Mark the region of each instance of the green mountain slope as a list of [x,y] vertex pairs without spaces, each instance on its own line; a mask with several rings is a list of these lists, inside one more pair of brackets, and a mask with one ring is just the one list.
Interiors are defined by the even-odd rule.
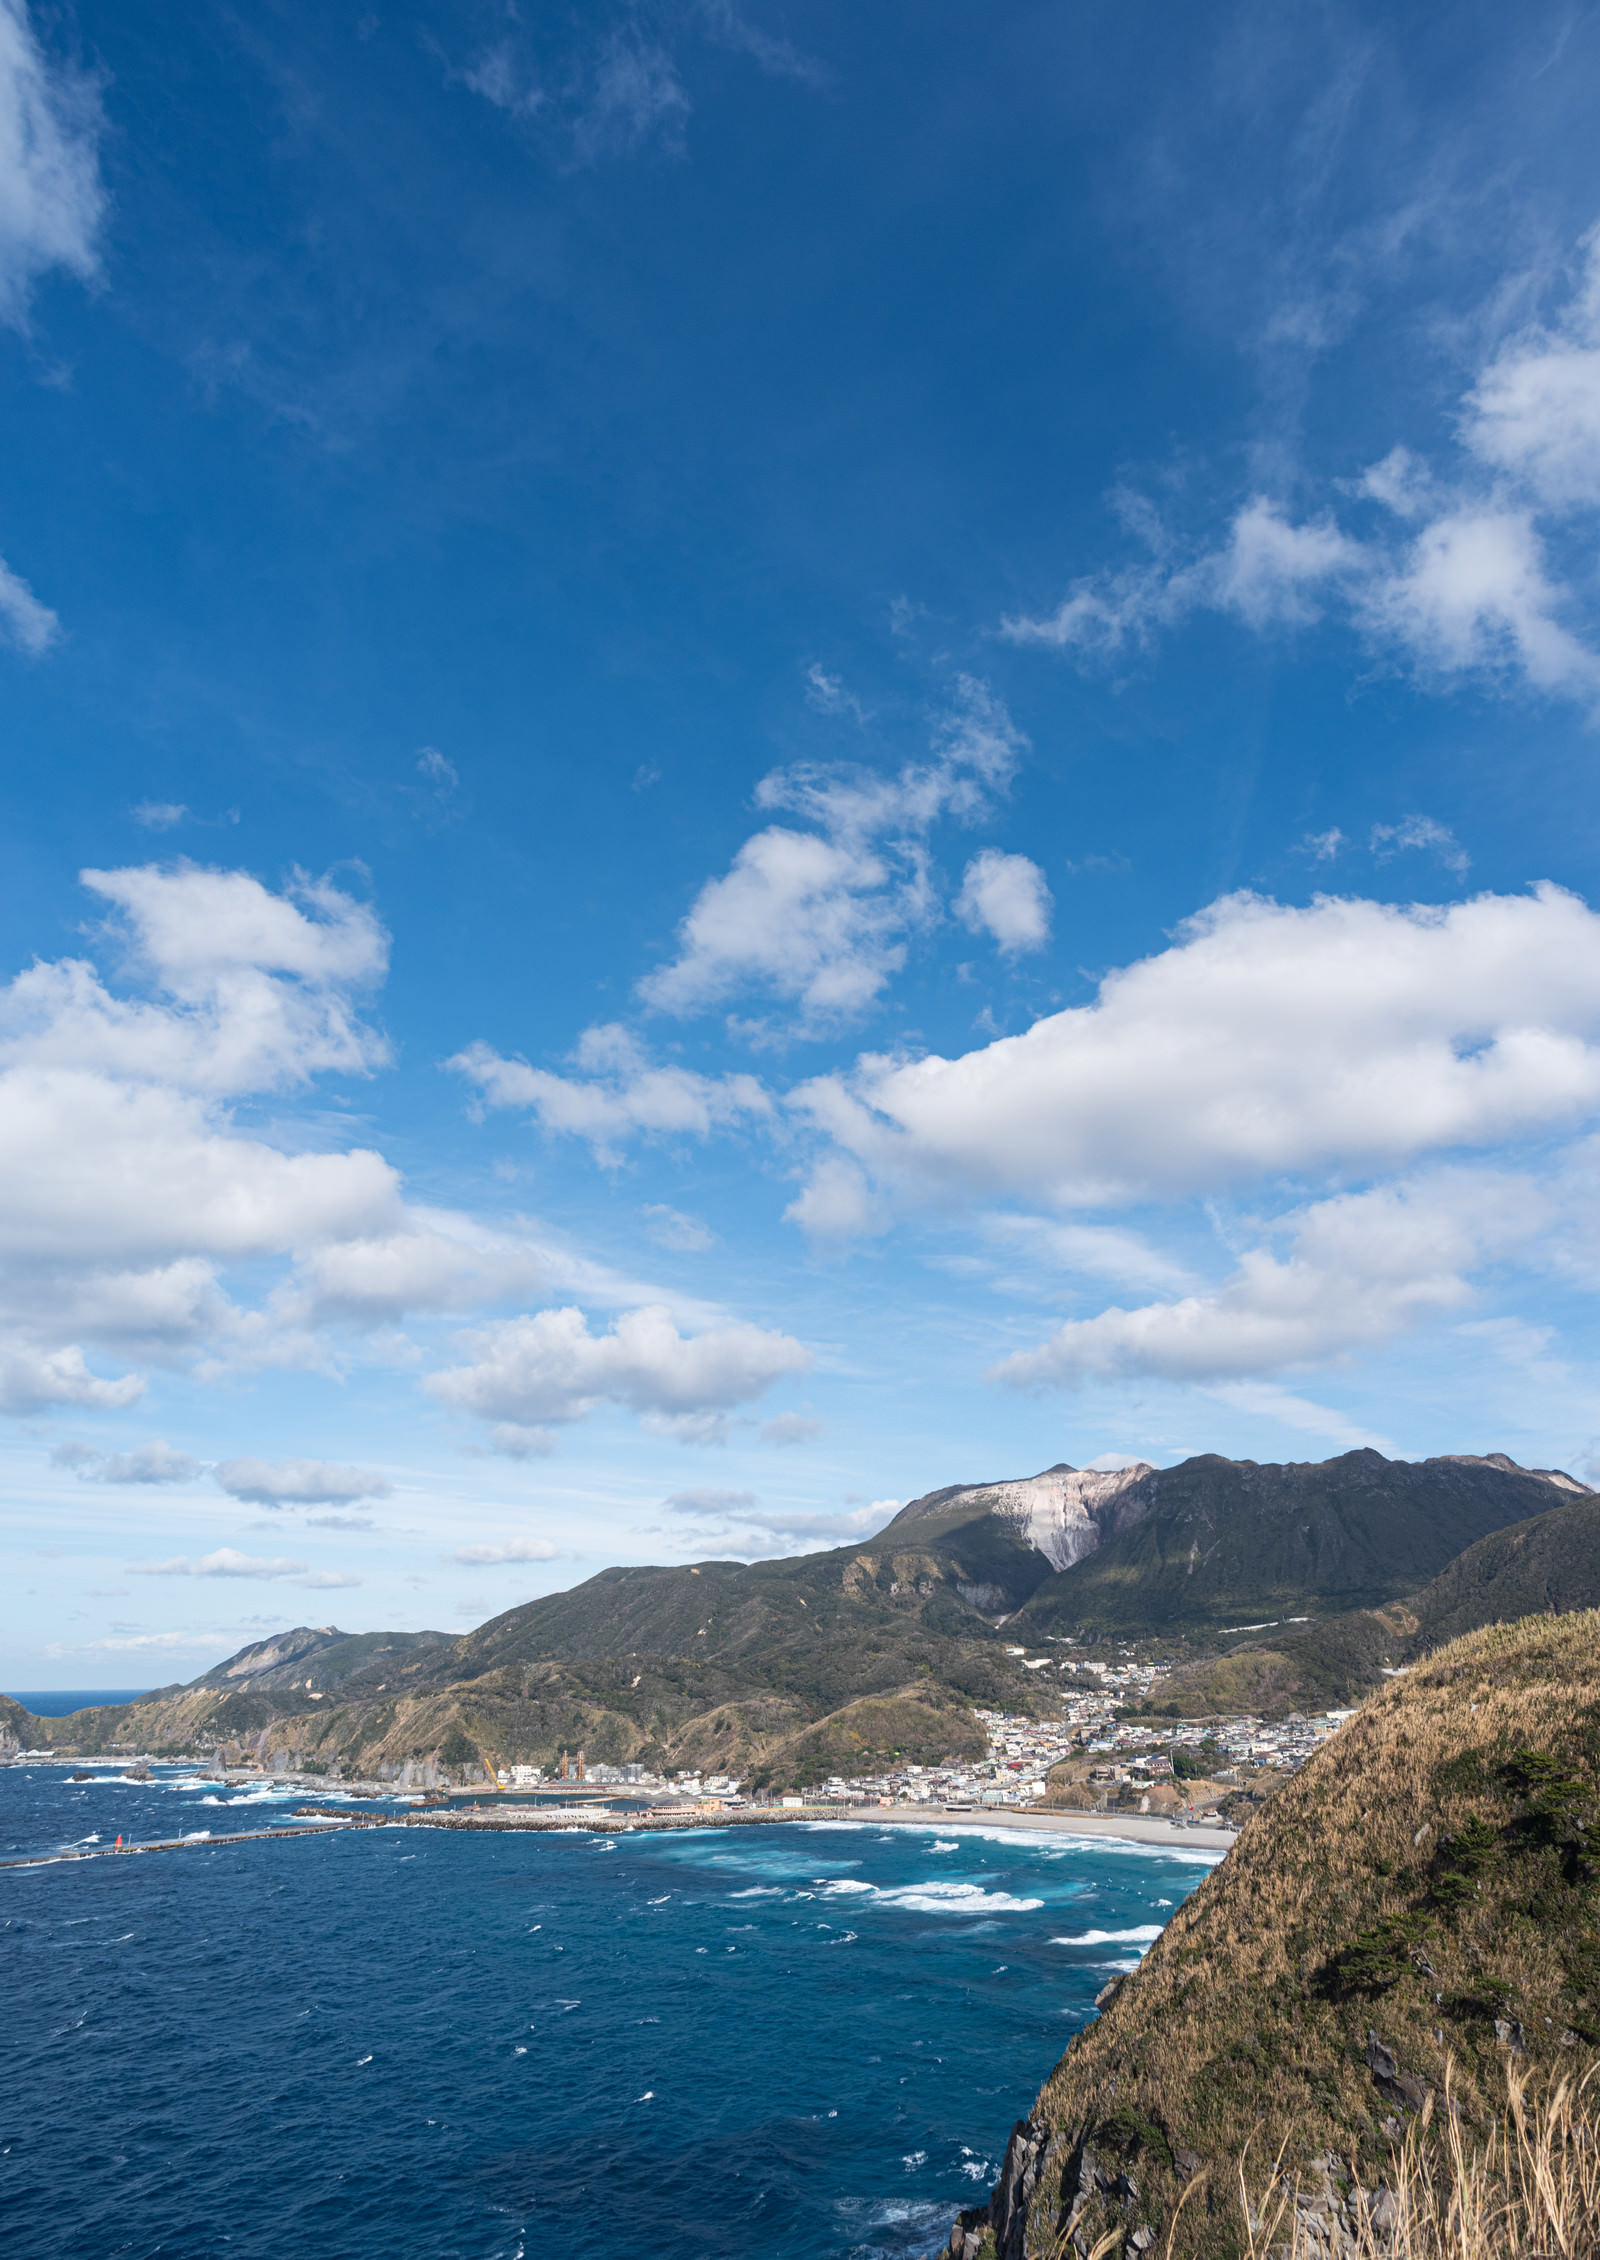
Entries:
[[1254,1711],[1270,1716],[1297,1709],[1307,1712],[1357,1701],[1381,1683],[1386,1671],[1405,1666],[1448,1640],[1490,1624],[1531,1615],[1600,1607],[1600,1497],[1581,1497],[1486,1537],[1469,1547],[1416,1594],[1382,1611],[1347,1614],[1197,1663],[1173,1675],[1150,1708],[1153,1716],[1200,1718]]
[[1085,1627],[1106,1633],[1186,1628],[1215,1632],[1257,1620],[1375,1608],[1414,1591],[1475,1540],[1547,1510],[1560,1491],[1581,1492],[1570,1476],[1518,1468],[1502,1456],[1398,1462],[1364,1449],[1317,1464],[1261,1465],[1205,1455],[1147,1475],[1118,1502],[1113,1530],[1089,1557],[1039,1584],[1020,1613],[1019,1632],[1035,1638]]
[[[1163,1471],[1139,1465],[1107,1473],[1059,1466],[1017,1481],[949,1487],[912,1502],[877,1536],[844,1548],[777,1561],[610,1569],[574,1588],[513,1608],[462,1638],[302,1627],[253,1645],[183,1689],[165,1689],[126,1708],[54,1722],[45,1738],[59,1748],[233,1749],[334,1770],[434,1779],[583,1747],[592,1759],[663,1767],[718,1764],[775,1782],[815,1778],[843,1760],[895,1752],[921,1763],[975,1747],[974,1705],[1026,1712],[1052,1707],[1055,1693],[1008,1651],[1066,1631],[1186,1632],[1212,1638],[1250,1614],[1304,1615],[1405,1593],[1441,1567],[1459,1545],[1579,1490],[1569,1478],[1521,1470],[1503,1458],[1394,1463],[1365,1451],[1313,1466],[1261,1466],[1206,1457]],[[1255,1666],[1234,1665],[1235,1708],[1332,1698],[1330,1690],[1387,1660],[1396,1626],[1362,1617],[1319,1632],[1321,1651]],[[1271,1687],[1245,1687],[1252,1667]]]
[[[1600,2061],[1600,1616],[1588,1612],[1483,1631],[1451,1645],[1377,1698],[1276,1795],[1060,2063],[1008,2148],[1005,2176],[986,2213],[965,2216],[951,2251],[1020,2260],[1085,2250],[1114,2228],[1137,2248],[1174,2249],[1190,2260],[1237,2260],[1237,2170],[1248,2143],[1262,2180],[1281,2148],[1289,2175],[1336,2221],[1348,2192],[1348,2165],[1369,2190],[1383,2182],[1392,2144],[1431,2094],[1440,2099],[1448,2066],[1465,2127],[1482,2128],[1502,2103],[1507,2055],[1541,2079],[1583,2075]],[[1165,2241],[1182,2201],[1182,2236]]]

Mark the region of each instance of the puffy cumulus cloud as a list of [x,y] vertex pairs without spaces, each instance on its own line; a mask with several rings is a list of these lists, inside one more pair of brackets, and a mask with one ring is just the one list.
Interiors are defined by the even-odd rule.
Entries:
[[1472,1298],[1470,1274],[1489,1260],[1525,1249],[1550,1214],[1547,1197],[1527,1179],[1486,1172],[1444,1173],[1419,1183],[1385,1186],[1312,1204],[1280,1228],[1293,1234],[1286,1255],[1262,1245],[1245,1252],[1233,1276],[1216,1290],[1067,1322],[1043,1346],[1002,1360],[990,1377],[1022,1388],[1069,1386],[1090,1377],[1149,1376],[1188,1383],[1226,1383],[1339,1362],[1355,1352],[1380,1345],[1424,1318],[1465,1310]]
[[219,1463],[213,1472],[219,1486],[237,1500],[272,1508],[306,1505],[336,1505],[392,1495],[392,1483],[379,1471],[302,1457],[274,1463],[256,1458],[236,1458]]
[[1583,268],[1571,299],[1552,326],[1534,325],[1504,341],[1467,397],[1463,433],[1466,444],[1484,462],[1532,489],[1544,506],[1558,512],[1600,503],[1600,231],[1597,227],[1583,240]]
[[250,1557],[230,1547],[221,1547],[200,1558],[176,1557],[162,1561],[128,1564],[131,1574],[156,1577],[231,1578],[263,1581],[289,1577],[302,1578],[308,1576],[308,1565],[303,1561],[280,1557],[276,1558]]
[[[1438,910],[1323,897],[1301,909],[1246,895],[1227,897],[1187,924],[1169,949],[1106,977],[1095,1002],[1041,1019],[1029,1031],[955,1058],[862,1057],[852,1074],[817,1078],[797,1090],[794,1102],[830,1140],[813,1208],[842,1229],[869,1205],[869,1181],[904,1198],[1003,1192],[1066,1206],[1105,1206],[1209,1192],[1272,1173],[1394,1168],[1430,1151],[1491,1143],[1573,1127],[1600,1107],[1600,919],[1572,894],[1544,885],[1523,896],[1483,896]],[[789,1213],[807,1223],[806,1196]]]
[[743,1073],[709,1076],[681,1067],[652,1065],[636,1037],[614,1022],[590,1028],[581,1037],[574,1056],[576,1076],[563,1076],[499,1054],[484,1042],[473,1043],[445,1063],[475,1086],[483,1105],[529,1111],[546,1130],[584,1138],[603,1156],[610,1156],[632,1134],[704,1137],[746,1119],[760,1120],[772,1115],[772,1101],[755,1077]]
[[32,286],[45,273],[58,268],[88,282],[98,274],[100,233],[107,201],[98,168],[98,141],[103,121],[95,83],[45,55],[23,0],[0,0],[0,319],[18,328],[25,325]]
[[131,1375],[105,1380],[88,1369],[82,1350],[75,1345],[49,1350],[18,1343],[0,1344],[0,1410],[16,1415],[27,1415],[65,1406],[114,1410],[136,1401],[145,1391],[144,1379]]
[[1043,871],[1027,857],[988,848],[968,863],[955,905],[956,914],[973,933],[987,932],[1006,955],[1042,948],[1050,933],[1051,896]]
[[491,1421],[517,1424],[573,1421],[606,1402],[624,1405],[661,1430],[687,1441],[717,1441],[731,1409],[758,1397],[777,1377],[809,1368],[812,1353],[791,1337],[748,1324],[716,1325],[694,1336],[682,1336],[667,1309],[656,1305],[622,1314],[609,1334],[592,1335],[585,1315],[577,1308],[550,1309],[493,1324],[463,1336],[468,1363],[430,1375],[424,1385],[443,1403]]
[[1600,235],[1587,236],[1574,288],[1552,322],[1524,328],[1501,342],[1465,396],[1457,426],[1462,451],[1452,475],[1442,476],[1399,447],[1345,488],[1383,514],[1376,525],[1354,534],[1328,514],[1296,521],[1274,497],[1255,495],[1236,511],[1222,541],[1185,558],[1149,508],[1129,512],[1155,550],[1147,562],[1076,580],[1053,612],[1004,620],[1001,632],[1014,643],[1044,645],[1097,661],[1137,648],[1201,608],[1231,614],[1256,631],[1315,620],[1336,607],[1367,638],[1439,685],[1470,675],[1570,698],[1600,713],[1600,663],[1590,570],[1594,528],[1581,522],[1600,505]]
[[380,983],[387,969],[387,936],[372,909],[327,882],[297,874],[284,894],[275,894],[248,874],[180,864],[81,873],[82,884],[111,908],[108,937],[121,947],[133,971],[157,992],[151,1002],[113,998],[83,960],[36,967],[13,982],[1,1031],[37,1065],[138,1076],[184,1089],[228,1096],[303,1085],[318,1073],[363,1074],[387,1061],[388,1045],[360,1017],[360,1000]]
[[87,957],[35,963],[0,988],[0,1403],[13,1412],[55,1404],[117,1406],[140,1392],[138,1376],[102,1379],[85,1363],[86,1346],[123,1358],[261,1354],[275,1328],[230,1303],[221,1274],[231,1264],[290,1260],[331,1243],[395,1232],[407,1222],[396,1173],[371,1150],[292,1152],[237,1127],[229,1102],[261,1093],[295,1091],[320,1072],[365,1073],[388,1055],[360,1012],[385,967],[386,939],[371,910],[328,884],[299,877],[280,895],[245,874],[178,865],[83,874],[106,916],[96,941],[117,963],[116,986]]
[[1534,688],[1592,699],[1600,692],[1600,658],[1559,617],[1566,596],[1548,572],[1544,547],[1528,509],[1482,505],[1447,511],[1425,527],[1392,564],[1374,573],[1359,602],[1359,617],[1378,637],[1404,647],[1424,672],[1444,676],[1472,671],[1519,672]]
[[467,1566],[495,1566],[548,1561],[560,1558],[560,1550],[548,1541],[536,1538],[522,1537],[503,1542],[473,1545],[457,1550],[451,1558],[457,1563]]
[[126,1452],[107,1452],[81,1442],[67,1442],[56,1447],[50,1456],[55,1464],[68,1467],[84,1479],[119,1485],[155,1485],[193,1480],[202,1472],[201,1463],[159,1439]]
[[953,703],[934,726],[930,759],[887,775],[847,766],[800,766],[772,773],[756,789],[757,806],[801,818],[808,830],[776,822],[743,843],[726,875],[706,882],[682,924],[678,956],[639,983],[642,1001],[660,1011],[686,1017],[755,990],[795,1008],[785,1034],[820,1035],[861,1015],[905,962],[908,939],[938,914],[925,849],[929,829],[943,817],[972,823],[1007,789],[1027,742],[989,687],[963,676]]

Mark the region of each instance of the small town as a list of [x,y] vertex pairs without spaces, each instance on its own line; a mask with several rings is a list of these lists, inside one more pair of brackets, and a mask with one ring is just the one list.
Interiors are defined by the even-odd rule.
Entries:
[[906,1764],[859,1774],[830,1774],[806,1792],[768,1799],[734,1776],[682,1770],[665,1777],[637,1765],[616,1766],[565,1759],[550,1777],[537,1767],[513,1766],[497,1776],[505,1790],[540,1790],[563,1783],[628,1791],[648,1798],[736,1807],[757,1802],[858,1806],[925,1805],[945,1811],[1002,1807],[1156,1814],[1214,1824],[1239,1820],[1308,1759],[1354,1714],[1346,1708],[1270,1722],[1252,1714],[1166,1725],[1124,1715],[1145,1702],[1167,1674],[1163,1665],[1069,1663],[1059,1666],[1087,1681],[1064,1698],[1060,1721],[979,1709],[988,1744],[984,1758],[938,1765]]

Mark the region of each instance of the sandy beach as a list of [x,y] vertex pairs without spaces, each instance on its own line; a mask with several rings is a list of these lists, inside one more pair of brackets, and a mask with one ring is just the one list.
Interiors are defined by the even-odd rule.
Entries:
[[1226,1851],[1237,1839],[1237,1831],[1212,1826],[1174,1827],[1166,1820],[1146,1815],[1087,1814],[1062,1810],[1034,1812],[1011,1808],[949,1810],[929,1807],[898,1807],[851,1811],[817,1809],[790,1814],[790,1818],[852,1820],[870,1824],[949,1829],[965,1828],[1121,1838],[1176,1849],[1187,1847]]

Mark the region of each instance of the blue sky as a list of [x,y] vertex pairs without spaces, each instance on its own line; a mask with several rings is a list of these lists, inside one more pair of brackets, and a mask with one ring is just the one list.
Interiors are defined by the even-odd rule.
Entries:
[[0,1367],[9,1581],[0,1655],[13,1686],[171,1680],[288,1621],[463,1626],[615,1561],[791,1551],[867,1530],[920,1490],[1072,1460],[1505,1449],[1534,1464],[1594,1465],[1600,1018],[1596,757],[1600,704],[1600,20],[1580,9],[742,5],[50,10],[0,0],[0,694],[5,712]]

